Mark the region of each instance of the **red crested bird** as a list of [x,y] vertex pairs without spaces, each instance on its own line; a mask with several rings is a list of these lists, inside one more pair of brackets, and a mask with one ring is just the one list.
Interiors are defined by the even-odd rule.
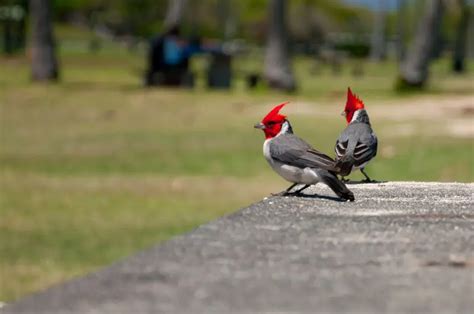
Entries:
[[346,118],[348,124],[341,134],[336,142],[335,148],[336,158],[336,166],[340,168],[339,173],[342,177],[348,176],[353,171],[359,169],[365,177],[365,182],[373,182],[364,171],[364,169],[368,162],[376,156],[378,143],[377,138],[371,126],[368,114],[362,101],[357,96],[353,94],[350,88],[348,88],[346,106],[342,113]]
[[[285,116],[279,113],[280,109],[288,103],[283,103],[273,108],[254,128],[262,129],[265,134],[266,139],[263,145],[263,152],[266,159],[275,172],[288,181],[293,183],[290,187],[280,194],[284,195],[300,193],[311,185],[322,182],[329,186],[337,196],[346,200],[354,201],[354,195],[337,177],[336,173],[338,170],[335,166],[335,161],[330,157],[316,150],[309,144],[294,134],[290,123]],[[290,192],[298,183],[304,186],[290,194]]]

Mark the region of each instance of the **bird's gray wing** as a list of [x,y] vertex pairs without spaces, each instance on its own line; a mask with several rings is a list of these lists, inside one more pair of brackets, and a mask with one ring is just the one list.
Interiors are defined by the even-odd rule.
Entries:
[[336,153],[336,166],[340,169],[339,173],[343,176],[349,175],[351,173],[353,166],[359,167],[373,158],[374,158],[377,153],[377,138],[369,124],[363,123],[351,123],[341,134],[337,140],[334,149]]
[[342,158],[346,153],[348,145],[348,140],[346,139],[341,138],[342,136],[336,141],[335,150],[336,156],[336,160],[338,160]]
[[342,132],[335,145],[336,161],[345,162],[346,164],[349,160],[354,166],[358,166],[372,159],[377,154],[377,139],[369,124],[362,123],[352,123]]
[[337,171],[334,160],[330,157],[319,151],[313,148],[303,140],[293,134],[283,134],[273,139],[270,143],[270,153],[272,158],[286,164],[302,168],[310,167],[311,168],[320,168],[332,171]]
[[373,132],[364,134],[366,135],[361,136],[356,145],[353,154],[353,156],[356,162],[355,165],[358,166],[363,164],[371,159],[376,156],[378,143],[377,138]]

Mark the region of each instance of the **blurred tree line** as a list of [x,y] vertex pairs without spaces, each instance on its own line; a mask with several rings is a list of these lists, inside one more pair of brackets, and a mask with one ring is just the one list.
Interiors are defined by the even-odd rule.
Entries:
[[[472,0],[396,0],[397,8],[388,10],[387,0],[374,0],[374,9],[354,6],[339,0],[132,0],[2,0],[0,7],[0,24],[3,29],[2,44],[6,53],[11,51],[13,25],[10,8],[15,5],[25,8],[25,12],[31,13],[31,40],[33,63],[37,54],[43,63],[47,61],[55,66],[53,23],[66,23],[89,29],[100,35],[116,39],[125,37],[132,42],[138,42],[162,32],[172,23],[179,24],[184,34],[226,40],[240,38],[251,44],[267,47],[265,70],[269,83],[275,87],[291,90],[296,86],[291,76],[291,54],[303,53],[336,63],[340,52],[344,52],[351,57],[360,59],[368,57],[377,63],[388,57],[396,57],[400,63],[399,88],[412,87],[422,87],[428,76],[428,68],[430,61],[447,50],[452,52],[453,71],[461,72],[465,70],[465,58],[468,51],[469,31],[473,29],[472,16]],[[286,77],[279,80],[287,81],[284,85],[270,78],[277,75]],[[17,28],[26,33],[24,18]],[[52,73],[46,77],[57,78],[59,72],[56,68]],[[41,50],[45,53],[34,53]]]
[[[175,3],[184,3],[184,7],[181,24],[184,33],[191,35],[196,32],[205,37],[234,37],[243,38],[258,43],[264,43],[268,20],[268,0],[170,0],[53,0],[53,8],[56,21],[69,22],[91,27],[102,25],[115,34],[127,34],[139,37],[146,38],[163,31],[168,10]],[[355,24],[358,31],[369,31],[371,27],[370,19],[371,15],[369,9],[358,7],[351,7],[339,0],[292,0],[287,2],[289,28],[295,40],[304,41],[328,31],[352,31]]]

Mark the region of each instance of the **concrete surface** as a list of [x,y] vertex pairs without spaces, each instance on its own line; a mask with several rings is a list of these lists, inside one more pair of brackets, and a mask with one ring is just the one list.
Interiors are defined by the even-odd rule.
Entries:
[[226,217],[202,226],[191,232],[112,265],[102,270],[27,297],[2,309],[4,313],[208,313],[289,312],[433,313],[472,313],[474,306],[474,211],[473,200],[474,184],[393,182],[395,183],[350,185],[357,198],[355,203],[337,202],[330,190],[322,186],[318,186],[307,192],[321,195],[302,197],[271,197]]

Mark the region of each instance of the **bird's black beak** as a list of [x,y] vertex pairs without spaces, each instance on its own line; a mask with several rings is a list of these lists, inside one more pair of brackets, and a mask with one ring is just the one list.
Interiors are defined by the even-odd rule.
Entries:
[[347,114],[344,110],[342,113],[341,111],[341,116],[346,116]]
[[254,125],[254,128],[259,129],[263,129],[261,130],[265,129],[265,125],[262,123],[258,123]]

